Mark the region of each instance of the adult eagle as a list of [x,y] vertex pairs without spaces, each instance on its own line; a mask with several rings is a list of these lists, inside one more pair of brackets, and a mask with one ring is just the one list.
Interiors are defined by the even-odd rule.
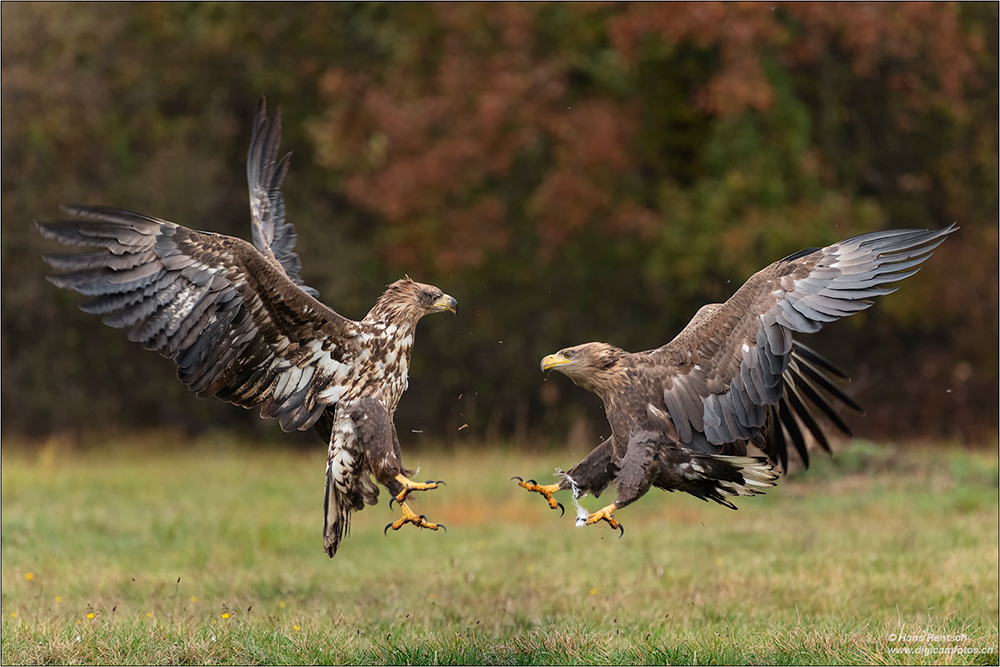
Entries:
[[119,209],[90,206],[62,206],[62,210],[79,220],[35,223],[42,236],[67,244],[104,248],[94,253],[45,256],[46,262],[61,273],[47,277],[54,284],[95,298],[80,306],[85,312],[104,315],[106,325],[129,329],[128,338],[176,362],[179,379],[200,396],[214,396],[246,408],[259,407],[261,418],[277,418],[283,431],[315,429],[328,445],[324,507],[324,547],[332,558],[349,527],[351,513],[377,501],[379,491],[370,476],[386,487],[399,504],[402,516],[388,527],[397,530],[407,523],[437,531],[439,526],[412,512],[405,499],[413,491],[437,488],[437,482],[415,483],[403,467],[393,414],[405,389],[416,324],[427,313],[457,310],[456,300],[435,287],[404,278],[392,283],[361,322],[347,319],[317,300],[318,293],[300,279],[294,226],[286,222],[281,183],[288,169],[290,153],[277,160],[281,133],[280,112],[270,121],[263,98],[256,113],[247,165],[253,242],[209,232],[195,231],[175,223]]
[[[831,363],[793,338],[793,333],[816,333],[823,324],[870,307],[869,298],[896,291],[883,285],[909,277],[956,226],[933,231],[903,230],[868,233],[822,248],[805,249],[774,263],[751,277],[726,303],[705,305],[671,343],[650,351],[633,354],[599,341],[566,348],[541,360],[542,371],[557,370],[602,399],[613,434],[554,484],[544,485],[518,479],[520,486],[542,494],[552,508],[561,507],[552,494],[565,489],[598,495],[613,481],[617,486],[617,499],[593,514],[579,512],[578,526],[604,521],[624,533],[613,513],[638,499],[653,486],[670,491],[680,491],[736,509],[727,497],[753,495],[775,483],[777,461],[787,470],[787,443],[789,439],[807,466],[808,456],[799,420],[828,453],[831,449],[810,408],[814,406],[847,436],[851,432],[828,398],[861,410],[830,377],[847,380]],[[747,457],[748,442],[760,448],[767,457]]]

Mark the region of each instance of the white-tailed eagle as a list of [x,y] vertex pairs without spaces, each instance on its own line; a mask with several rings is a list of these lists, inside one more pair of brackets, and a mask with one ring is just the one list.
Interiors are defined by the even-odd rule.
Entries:
[[[775,484],[777,463],[787,470],[787,443],[789,439],[808,467],[808,456],[800,421],[826,451],[831,449],[810,408],[814,406],[847,436],[851,432],[829,399],[861,410],[832,380],[847,378],[823,357],[793,339],[793,334],[814,333],[824,324],[870,307],[872,297],[888,294],[896,289],[883,286],[912,275],[956,226],[933,231],[903,230],[868,233],[825,247],[800,251],[768,266],[750,278],[726,303],[705,305],[672,342],[653,350],[633,354],[598,341],[569,347],[541,359],[542,371],[557,370],[602,399],[612,435],[554,484],[544,485],[518,478],[520,486],[544,495],[553,509],[562,507],[552,495],[566,489],[597,496],[611,483],[617,484],[617,500],[594,513],[577,517],[579,526],[603,521],[624,532],[612,514],[638,499],[653,486],[670,491],[680,491],[736,509],[728,497],[754,495]],[[746,456],[749,443],[761,449],[767,458]]]
[[403,516],[388,526],[396,530],[408,523],[436,530],[439,526],[412,512],[405,500],[411,491],[437,488],[437,482],[415,483],[403,467],[393,414],[404,391],[417,322],[428,313],[457,310],[456,300],[435,287],[404,278],[390,285],[362,321],[349,320],[317,300],[318,292],[302,283],[294,226],[286,222],[281,183],[288,169],[290,154],[278,159],[281,129],[280,112],[270,121],[262,98],[255,118],[247,166],[253,243],[220,234],[196,231],[169,221],[114,208],[90,206],[62,206],[62,210],[78,219],[35,224],[42,235],[65,244],[102,248],[94,253],[45,256],[47,263],[61,273],[47,277],[54,284],[95,298],[80,306],[85,312],[103,315],[108,326],[129,329],[128,338],[176,362],[180,380],[200,396],[214,396],[246,408],[259,407],[261,418],[277,418],[283,431],[314,429],[329,443],[324,502],[324,548],[332,558],[349,527],[351,513],[377,501],[379,491],[371,476],[398,500]]

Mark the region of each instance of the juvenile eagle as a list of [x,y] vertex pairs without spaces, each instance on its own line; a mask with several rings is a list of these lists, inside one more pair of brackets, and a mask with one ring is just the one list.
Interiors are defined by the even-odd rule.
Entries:
[[[680,491],[736,509],[727,497],[755,495],[775,483],[777,462],[787,470],[787,438],[808,466],[808,455],[798,419],[828,453],[831,449],[809,406],[815,406],[846,436],[851,432],[826,396],[860,410],[829,376],[845,380],[846,376],[818,354],[793,339],[793,333],[814,333],[827,323],[871,306],[868,298],[891,293],[895,288],[880,287],[913,275],[955,226],[934,231],[904,230],[869,233],[822,248],[812,248],[790,255],[755,274],[725,303],[705,305],[672,342],[653,350],[633,354],[599,341],[566,348],[541,360],[542,371],[557,370],[602,399],[612,435],[554,484],[542,485],[517,478],[520,486],[543,495],[553,509],[561,507],[552,494],[565,489],[598,495],[612,482],[617,483],[617,500],[592,514],[580,513],[578,526],[604,521],[623,532],[613,513],[640,498],[653,486],[670,491]],[[748,442],[760,448],[768,458],[747,457]]]
[[214,396],[246,408],[259,407],[261,418],[277,418],[283,431],[315,429],[328,445],[324,506],[324,549],[332,558],[349,527],[351,513],[376,502],[379,492],[370,475],[388,489],[403,515],[388,527],[397,530],[407,523],[437,531],[439,526],[412,512],[405,499],[411,491],[437,488],[437,482],[415,483],[404,468],[392,416],[404,391],[417,322],[428,313],[457,310],[456,300],[435,287],[404,278],[392,283],[361,322],[347,319],[317,300],[318,292],[302,283],[294,226],[286,222],[281,183],[288,169],[290,153],[277,160],[281,133],[280,110],[272,122],[261,99],[254,123],[247,167],[253,244],[226,235],[196,231],[172,222],[114,208],[64,205],[62,210],[80,220],[35,223],[42,236],[69,245],[96,246],[104,250],[85,254],[49,255],[44,258],[59,274],[47,277],[54,284],[95,298],[80,306],[85,312],[103,315],[106,325],[129,329],[128,338],[176,362],[179,379],[200,396]]

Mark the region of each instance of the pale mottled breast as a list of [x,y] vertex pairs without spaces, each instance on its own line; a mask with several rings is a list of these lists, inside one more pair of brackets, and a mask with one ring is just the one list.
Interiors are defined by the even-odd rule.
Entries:
[[363,397],[376,397],[384,403],[389,414],[393,414],[401,397],[408,385],[408,373],[414,338],[413,327],[405,327],[395,323],[376,322],[365,327],[362,353],[357,357],[350,389],[345,394],[344,398],[351,400]]

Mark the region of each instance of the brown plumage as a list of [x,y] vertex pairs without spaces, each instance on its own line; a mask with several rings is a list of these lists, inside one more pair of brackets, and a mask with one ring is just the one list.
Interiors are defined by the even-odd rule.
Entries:
[[[807,466],[808,456],[800,422],[827,452],[831,449],[811,410],[816,408],[847,436],[851,432],[830,401],[861,410],[833,381],[847,378],[829,362],[793,338],[794,333],[814,333],[825,323],[870,307],[870,298],[893,292],[883,285],[909,277],[956,226],[934,231],[904,230],[869,233],[823,248],[805,250],[775,262],[750,278],[726,303],[705,305],[673,341],[657,349],[633,354],[599,341],[566,348],[541,360],[542,371],[557,370],[603,400],[612,435],[565,475],[559,483],[542,486],[531,480],[520,485],[545,495],[553,509],[559,505],[551,495],[562,488],[597,495],[613,482],[617,485],[617,501],[580,523],[604,520],[619,528],[611,513],[644,495],[652,485],[670,491],[678,490],[734,508],[728,496],[756,494],[776,480],[775,464],[787,469],[789,439]],[[768,458],[746,457],[749,442],[762,449]]]
[[[45,256],[47,262],[60,273],[47,278],[54,284],[95,298],[81,306],[83,311],[103,315],[106,325],[129,329],[128,338],[177,362],[179,380],[201,396],[214,396],[246,408],[259,408],[261,418],[275,417],[285,431],[314,428],[329,443],[324,512],[324,545],[331,558],[349,526],[350,513],[377,501],[378,490],[369,475],[388,488],[408,513],[404,501],[410,491],[426,487],[406,480],[392,417],[405,388],[416,323],[427,313],[456,310],[456,301],[437,288],[405,278],[392,284],[360,322],[347,319],[317,300],[317,291],[301,283],[293,226],[285,222],[281,186],[290,154],[278,160],[280,113],[270,122],[262,99],[255,121],[247,165],[253,243],[215,233],[195,231],[175,223],[118,209],[92,206],[65,206],[61,209],[78,220],[35,223],[42,236],[67,244],[104,248],[94,253]],[[417,516],[408,522],[437,528]]]

